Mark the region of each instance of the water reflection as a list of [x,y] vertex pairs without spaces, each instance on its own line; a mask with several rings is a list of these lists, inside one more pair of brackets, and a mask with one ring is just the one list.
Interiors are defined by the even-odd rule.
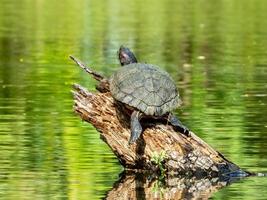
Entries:
[[110,200],[117,199],[115,200],[134,199],[138,200],[153,199],[207,199],[220,189],[237,181],[241,178],[233,177],[216,177],[212,178],[198,177],[188,177],[178,176],[172,177],[160,178],[155,175],[142,174],[138,173],[124,172],[121,176],[120,180],[115,183],[111,191],[107,192],[106,200]]
[[[80,121],[72,112],[72,97],[70,93],[71,85],[76,82],[94,91],[95,82],[84,73],[73,67],[73,63],[67,59],[70,54],[75,55],[106,75],[110,75],[118,66],[116,52],[119,46],[123,44],[132,48],[141,61],[156,64],[169,71],[179,87],[184,104],[178,114],[183,122],[201,137],[235,163],[249,171],[267,171],[267,123],[267,86],[266,82],[267,72],[267,19],[267,7],[266,0],[253,1],[249,0],[238,1],[220,0],[216,1],[166,0],[126,1],[122,3],[117,0],[106,1],[102,0],[70,0],[65,2],[48,0],[24,0],[18,1],[2,0],[0,9],[0,195],[10,199],[48,199],[59,198],[82,199],[101,199],[112,186],[122,169],[111,151],[99,138],[97,131],[91,126]],[[235,199],[246,198],[263,199],[267,197],[266,189],[267,181],[262,177],[242,180],[213,194],[212,199]]]

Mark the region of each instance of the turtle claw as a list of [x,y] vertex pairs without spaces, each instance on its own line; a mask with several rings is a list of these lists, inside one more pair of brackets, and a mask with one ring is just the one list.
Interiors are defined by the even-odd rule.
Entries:
[[188,137],[190,137],[191,136],[190,131],[187,127],[184,126],[184,131],[185,132],[181,133]]

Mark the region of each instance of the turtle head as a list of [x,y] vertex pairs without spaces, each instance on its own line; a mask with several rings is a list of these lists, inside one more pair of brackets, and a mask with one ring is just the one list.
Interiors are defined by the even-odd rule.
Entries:
[[134,54],[133,55],[133,51],[132,53],[129,48],[122,46],[121,46],[118,53],[118,56],[120,63],[122,66],[127,65],[133,63],[137,63],[137,60]]

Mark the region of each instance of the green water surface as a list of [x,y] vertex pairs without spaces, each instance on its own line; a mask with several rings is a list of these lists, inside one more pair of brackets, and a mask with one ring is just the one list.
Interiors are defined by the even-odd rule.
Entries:
[[[95,81],[71,62],[68,57],[71,53],[108,77],[119,66],[116,53],[120,45],[126,45],[134,51],[139,59],[144,62],[157,64],[170,73],[179,88],[183,102],[182,108],[176,111],[182,121],[199,136],[235,163],[249,171],[267,172],[267,15],[267,0],[158,0],[127,0],[123,1],[115,0],[58,0],[0,0],[0,199],[102,199],[111,188],[122,168],[113,154],[92,126],[82,121],[72,111],[73,100],[70,92],[72,83],[78,83],[90,89],[94,89]],[[224,188],[213,195],[213,199],[267,199],[267,178],[249,178]]]

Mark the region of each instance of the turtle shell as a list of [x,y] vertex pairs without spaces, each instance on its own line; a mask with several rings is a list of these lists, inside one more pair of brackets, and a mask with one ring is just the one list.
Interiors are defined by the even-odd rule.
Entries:
[[126,65],[118,69],[110,78],[110,90],[113,97],[117,100],[141,111],[147,115],[161,116],[179,106],[180,103],[179,94],[174,82],[168,73],[162,70],[158,67],[150,64],[135,63]]

